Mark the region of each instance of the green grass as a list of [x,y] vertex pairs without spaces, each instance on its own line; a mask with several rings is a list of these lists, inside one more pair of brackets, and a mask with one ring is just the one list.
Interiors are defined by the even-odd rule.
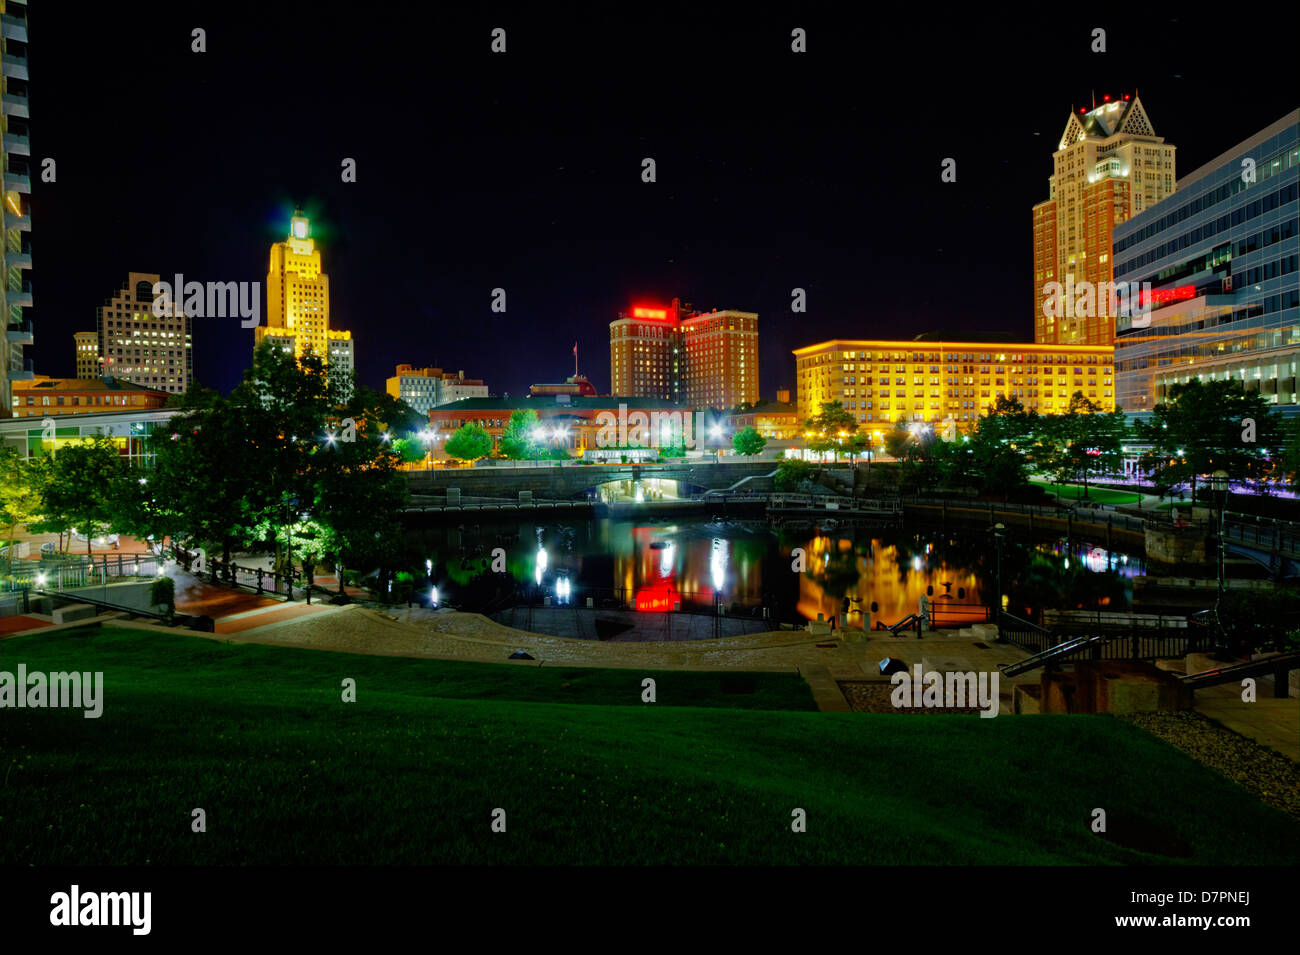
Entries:
[[[1171,860],[1118,846],[1090,832],[1092,811],[1104,807],[1113,828],[1158,825],[1194,848],[1188,864],[1289,863],[1300,853],[1300,825],[1156,739],[1112,717],[1001,717],[829,714],[788,709],[721,708],[748,702],[806,705],[806,694],[781,687],[783,675],[749,675],[755,694],[719,693],[716,674],[659,673],[659,704],[640,704],[641,671],[570,671],[358,656],[282,648],[228,645],[190,636],[94,630],[19,637],[0,643],[0,670],[103,670],[106,709],[97,721],[72,710],[0,710],[0,864],[450,863],[818,864],[901,863],[958,864],[1147,863]],[[357,703],[341,703],[340,680],[357,679]],[[207,832],[190,832],[191,809],[207,810]],[[807,833],[791,832],[791,810],[807,811]],[[490,831],[491,812],[506,809],[507,832]]]
[[[1114,505],[1137,505],[1138,493],[1134,491],[1125,491],[1088,486],[1086,500],[1096,503]],[[1033,478],[1032,483],[1039,485],[1049,493],[1066,500],[1085,500],[1083,485],[1056,485],[1048,481]]]

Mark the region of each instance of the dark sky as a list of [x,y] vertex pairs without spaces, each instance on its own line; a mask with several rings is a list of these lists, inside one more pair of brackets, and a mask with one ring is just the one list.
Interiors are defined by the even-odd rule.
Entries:
[[[1161,21],[1101,12],[1087,21],[1040,14],[1031,22],[1008,21],[992,6],[958,17],[915,3],[915,19],[890,22],[832,7],[672,6],[644,3],[445,11],[442,4],[318,3],[41,4],[29,14],[33,180],[43,156],[57,159],[56,183],[33,182],[34,357],[39,374],[72,375],[74,331],[94,328],[95,309],[135,270],[202,281],[260,281],[264,290],[270,243],[283,238],[295,203],[310,210],[331,283],[331,324],[354,332],[360,381],[380,389],[397,362],[460,369],[509,394],[571,374],[575,339],[584,373],[608,390],[608,323],[632,301],[683,301],[759,312],[762,393],[793,383],[793,348],[834,336],[908,338],[927,332],[1026,340],[1031,334],[1031,206],[1046,197],[1052,154],[1071,108],[1138,89],[1157,132],[1177,146],[1178,172],[1186,174],[1297,106],[1293,34],[1247,19],[1229,32],[1202,18]],[[195,319],[195,371],[201,383],[228,391],[248,364],[254,335],[235,319]],[[790,53],[792,27],[807,29],[809,53]],[[808,313],[790,313],[791,288],[807,289]],[[488,51],[494,26],[507,29],[507,54]],[[207,53],[190,53],[192,27],[207,28]],[[1089,52],[1093,27],[1107,29],[1107,53]],[[658,182],[640,182],[641,158],[657,160]],[[957,159],[957,183],[940,182],[942,158]],[[507,313],[490,312],[492,288],[507,290]],[[358,182],[341,182],[342,158],[357,159]]]

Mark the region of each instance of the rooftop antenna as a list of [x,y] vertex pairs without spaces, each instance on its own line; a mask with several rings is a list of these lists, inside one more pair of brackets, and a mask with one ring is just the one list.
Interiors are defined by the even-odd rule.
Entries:
[[1092,105],[1092,109],[1094,110],[1096,109],[1095,94],[1095,90],[1091,91]]
[[578,343],[575,341],[573,352],[575,363],[575,378],[579,376],[578,365]]

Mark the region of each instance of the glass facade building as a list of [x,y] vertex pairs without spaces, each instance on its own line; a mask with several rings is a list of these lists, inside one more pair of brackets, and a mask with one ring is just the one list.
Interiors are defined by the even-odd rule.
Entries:
[[1145,316],[1118,318],[1115,351],[1118,407],[1140,419],[1166,398],[1169,386],[1198,376],[1204,380],[1232,378],[1259,392],[1284,415],[1297,414],[1297,361],[1300,349],[1300,116],[1298,109],[1179,181],[1176,193],[1114,228],[1114,281],[1150,283],[1150,310]]

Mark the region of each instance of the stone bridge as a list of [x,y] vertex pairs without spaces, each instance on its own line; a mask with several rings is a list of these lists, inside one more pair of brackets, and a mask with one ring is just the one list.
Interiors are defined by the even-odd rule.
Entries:
[[584,496],[588,490],[610,482],[651,478],[670,479],[708,490],[724,490],[747,478],[754,477],[743,486],[758,491],[772,491],[772,479],[762,477],[776,470],[777,461],[769,458],[756,460],[722,460],[716,463],[709,459],[690,460],[680,463],[654,464],[560,464],[524,462],[491,467],[447,468],[406,472],[412,495],[441,494],[448,488],[459,488],[464,496],[515,498],[519,491],[532,491],[534,498],[566,500]]

